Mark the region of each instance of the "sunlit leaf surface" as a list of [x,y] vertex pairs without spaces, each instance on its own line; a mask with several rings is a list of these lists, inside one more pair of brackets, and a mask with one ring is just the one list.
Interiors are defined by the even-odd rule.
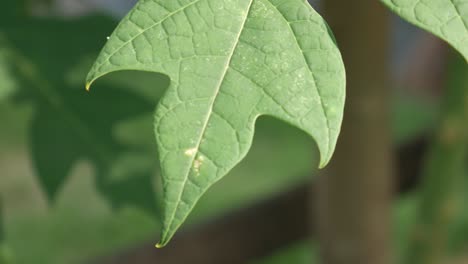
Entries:
[[198,200],[209,187],[229,172],[247,153],[252,143],[255,121],[261,115],[271,115],[302,129],[315,139],[321,154],[320,166],[324,167],[331,158],[340,128],[345,94],[345,73],[340,54],[325,22],[305,0],[142,0],[132,10],[113,33],[88,75],[88,86],[98,78],[110,72],[122,70],[137,70],[165,73],[171,80],[171,84],[158,106],[155,116],[155,129],[164,183],[164,227],[161,243],[157,246],[164,246],[183,222]]
[[468,62],[468,0],[382,0],[388,7],[403,18],[412,23],[438,36],[446,41],[462,54]]

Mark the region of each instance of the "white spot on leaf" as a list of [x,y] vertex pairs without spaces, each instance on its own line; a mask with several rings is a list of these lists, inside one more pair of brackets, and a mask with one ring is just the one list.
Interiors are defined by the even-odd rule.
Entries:
[[192,156],[196,153],[197,149],[195,148],[192,148],[185,150],[184,154],[187,156]]
[[202,166],[205,159],[204,156],[199,155],[197,158],[197,159],[194,160],[193,165],[193,169],[197,175],[199,174],[201,166]]

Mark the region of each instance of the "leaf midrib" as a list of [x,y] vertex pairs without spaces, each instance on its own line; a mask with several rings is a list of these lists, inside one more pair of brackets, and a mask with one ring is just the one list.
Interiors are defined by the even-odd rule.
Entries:
[[[255,0],[250,0],[248,7],[238,33],[236,37],[232,48],[227,58],[222,74],[218,83],[216,87],[215,93],[210,103],[210,108],[206,116],[199,138],[195,147],[196,151],[191,158],[190,165],[187,169],[186,176],[182,184],[182,191],[180,192],[170,219],[167,223],[169,224],[166,231],[170,232],[173,222],[176,213],[180,205],[181,199],[185,189],[185,187],[189,178],[190,172],[194,164],[196,158],[199,154],[199,149],[201,145],[202,140],[205,134],[213,112],[213,108],[217,98],[220,90],[225,80],[226,75],[229,69],[236,50],[240,41],[240,38],[244,30],[245,24],[248,19],[251,9],[252,5]],[[164,245],[166,242],[163,238],[162,244]],[[179,224],[176,228],[181,225]]]

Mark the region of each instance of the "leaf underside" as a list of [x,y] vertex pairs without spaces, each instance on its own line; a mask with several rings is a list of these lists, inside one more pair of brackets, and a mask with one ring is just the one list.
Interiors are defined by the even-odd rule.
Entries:
[[468,61],[468,0],[382,0],[388,7],[400,16],[410,22],[434,34],[447,42],[463,55],[466,61]]
[[87,77],[88,88],[97,78],[113,71],[126,70],[138,70],[164,73],[170,77],[171,84],[158,105],[155,116],[155,131],[163,176],[164,202],[163,233],[158,248],[166,245],[205,191],[244,158],[251,146],[256,118],[262,115],[274,116],[303,130],[315,139],[321,155],[320,167],[324,167],[330,159],[335,146],[341,123],[345,94],[345,72],[340,54],[327,25],[305,0],[140,0],[113,33]]

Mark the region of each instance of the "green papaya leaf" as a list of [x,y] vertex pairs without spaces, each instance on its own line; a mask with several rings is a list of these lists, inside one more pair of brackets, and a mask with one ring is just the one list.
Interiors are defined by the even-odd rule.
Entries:
[[382,0],[388,7],[400,16],[410,22],[432,33],[446,41],[464,56],[465,60],[468,60],[468,0]]
[[[120,142],[116,139],[113,130],[121,122],[142,115],[150,114],[154,107],[147,99],[121,87],[112,87],[104,86],[91,96],[81,89],[82,83],[71,83],[67,76],[82,60],[97,53],[96,47],[106,41],[105,34],[115,25],[115,21],[105,17],[94,16],[75,20],[47,19],[26,19],[0,24],[0,33],[5,36],[9,47],[14,47],[8,63],[13,67],[18,83],[14,98],[20,98],[22,102],[31,103],[34,108],[29,134],[32,162],[37,172],[38,179],[50,201],[54,200],[63,185],[66,181],[71,170],[78,161],[86,159],[96,168],[96,187],[114,208],[131,205],[140,208],[153,215],[159,214],[155,191],[153,187],[155,166],[142,166],[126,171],[117,180],[113,175],[114,168],[119,165],[121,156],[127,153],[148,152]],[[89,28],[93,28],[94,32],[89,32]],[[30,39],[34,39],[33,46]]]
[[333,153],[341,124],[345,93],[345,72],[340,53],[326,23],[305,0],[141,0],[123,20],[108,41],[87,77],[87,88],[98,78],[110,72],[122,70],[137,70],[163,73],[169,76],[171,84],[158,105],[155,116],[155,130],[162,170],[165,207],[164,211],[162,238],[158,247],[166,245],[205,191],[226,174],[245,157],[252,143],[255,121],[260,115],[270,115],[285,121],[305,131],[315,139],[321,154],[320,168],[325,166]]

